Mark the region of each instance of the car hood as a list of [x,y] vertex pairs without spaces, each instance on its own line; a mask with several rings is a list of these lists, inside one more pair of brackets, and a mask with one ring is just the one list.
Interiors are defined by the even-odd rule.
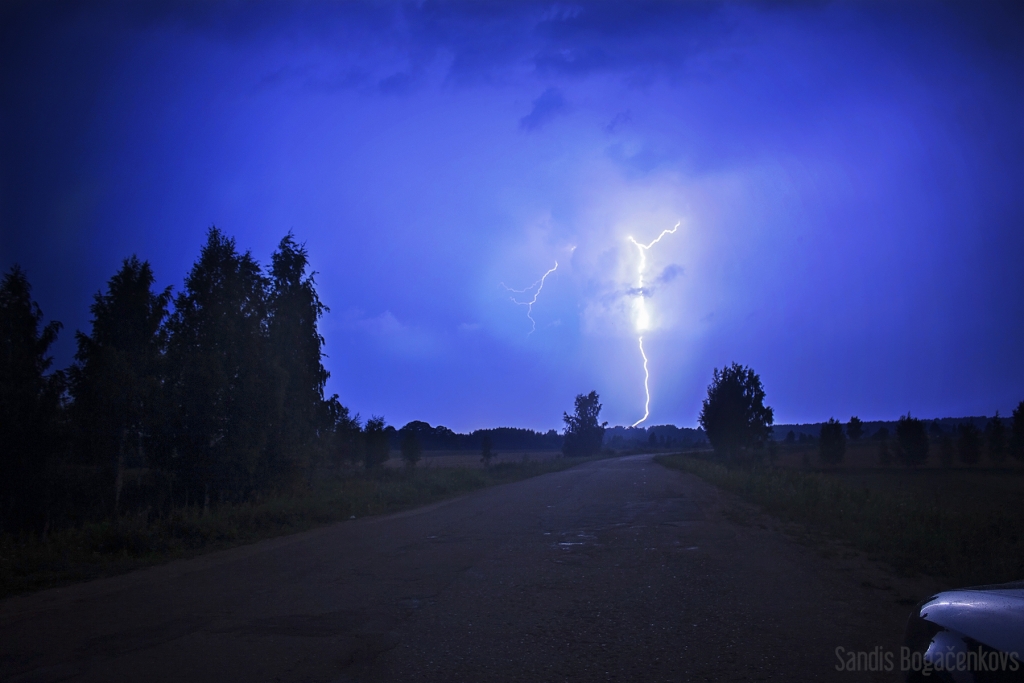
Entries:
[[920,617],[945,629],[954,631],[999,651],[1024,653],[1024,582],[962,589],[937,594],[922,604],[918,613]]

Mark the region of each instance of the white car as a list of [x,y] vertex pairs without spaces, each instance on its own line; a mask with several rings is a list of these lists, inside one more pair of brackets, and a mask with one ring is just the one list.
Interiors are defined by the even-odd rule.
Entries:
[[907,672],[907,682],[939,681],[947,683],[979,683],[1013,681],[1024,681],[1024,581],[1010,583],[966,588],[939,593],[920,603],[908,622],[901,659],[901,669]]

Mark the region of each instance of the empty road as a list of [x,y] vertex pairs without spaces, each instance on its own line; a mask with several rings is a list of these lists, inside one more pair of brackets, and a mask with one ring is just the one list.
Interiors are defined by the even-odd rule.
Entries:
[[897,648],[909,606],[898,603],[900,589],[868,579],[872,570],[857,559],[826,558],[753,518],[737,524],[734,500],[690,475],[668,470],[642,455],[593,462],[566,471],[485,490],[425,508],[385,517],[361,519],[111,578],[0,601],[0,681],[301,681],[305,682],[440,681],[844,681],[897,680],[899,676],[836,671],[836,649]]

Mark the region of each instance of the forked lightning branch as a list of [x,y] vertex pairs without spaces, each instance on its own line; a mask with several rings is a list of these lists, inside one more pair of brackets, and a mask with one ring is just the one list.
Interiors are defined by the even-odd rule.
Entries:
[[[650,381],[649,360],[643,345],[643,333],[651,328],[651,320],[646,301],[650,293],[647,289],[644,277],[647,267],[647,252],[667,235],[675,234],[681,225],[681,220],[673,228],[664,230],[653,240],[646,244],[638,242],[631,236],[627,239],[637,248],[639,256],[636,284],[629,292],[635,296],[633,307],[635,329],[638,333],[638,346],[643,363],[645,400],[643,417],[631,425],[635,427],[646,421],[650,414]],[[532,335],[536,330],[536,322],[532,315],[533,307],[542,291],[547,277],[557,270],[559,262],[555,261],[554,266],[543,274],[537,281],[524,289],[513,289],[501,283],[502,287],[515,295],[527,295],[520,299],[515,296],[510,297],[511,302],[527,308],[527,316],[531,324],[531,329],[527,336]]]
[[643,347],[643,333],[650,328],[650,317],[646,304],[647,292],[645,288],[644,275],[646,268],[646,261],[647,251],[664,237],[677,231],[682,222],[678,222],[673,228],[664,230],[654,240],[647,244],[638,243],[631,235],[628,239],[637,247],[639,254],[637,284],[634,291],[636,296],[634,305],[636,330],[640,333],[638,337],[638,344],[641,356],[643,360],[645,400],[644,415],[631,426],[636,427],[648,419],[650,412],[650,400],[648,358]]
[[536,330],[536,322],[532,315],[533,307],[543,289],[546,279],[549,275],[557,270],[559,262],[555,261],[554,266],[542,275],[543,276],[527,288],[521,289],[515,289],[508,287],[502,283],[501,284],[506,290],[515,294],[528,294],[532,291],[532,299],[521,301],[514,296],[509,298],[513,303],[527,307],[527,316],[531,323],[531,330],[527,336],[532,335]]

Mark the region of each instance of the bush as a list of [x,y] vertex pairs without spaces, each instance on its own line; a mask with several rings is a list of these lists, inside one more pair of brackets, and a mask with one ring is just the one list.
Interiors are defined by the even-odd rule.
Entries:
[[896,457],[904,466],[911,467],[923,464],[927,462],[929,451],[929,444],[925,426],[921,420],[912,417],[908,414],[897,421],[896,432]]
[[1005,427],[997,411],[994,417],[986,424],[985,431],[985,437],[989,459],[995,464],[999,464],[1005,461],[1006,457],[1006,450]]
[[822,462],[829,464],[838,464],[842,462],[845,454],[846,446],[846,435],[843,430],[843,424],[831,417],[828,422],[822,425],[819,438],[819,451]]
[[381,466],[390,457],[390,446],[388,435],[385,431],[385,421],[383,417],[374,416],[366,422],[364,430],[364,446],[363,450],[365,461],[365,467],[369,470]]
[[417,464],[421,457],[422,449],[421,445],[415,433],[410,431],[403,430],[400,446],[402,457],[408,467],[413,467]]
[[850,419],[846,429],[846,434],[850,440],[857,441],[863,436],[864,430],[863,422],[856,416],[852,416]]

